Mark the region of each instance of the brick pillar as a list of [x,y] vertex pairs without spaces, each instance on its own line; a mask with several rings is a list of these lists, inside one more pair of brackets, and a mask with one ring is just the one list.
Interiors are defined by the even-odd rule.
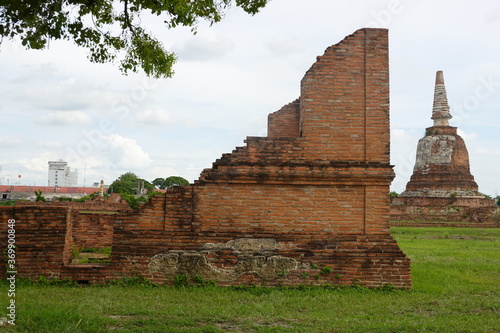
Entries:
[[301,109],[300,130],[301,136],[307,139],[313,149],[320,151],[320,159],[366,162],[389,163],[389,82],[388,59],[388,31],[384,29],[360,29],[339,43],[328,48],[323,55],[318,57],[316,63],[308,70],[301,83]]

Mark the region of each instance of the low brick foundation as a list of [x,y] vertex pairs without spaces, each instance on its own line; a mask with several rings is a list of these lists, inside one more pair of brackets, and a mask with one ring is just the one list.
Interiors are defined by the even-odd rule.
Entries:
[[483,224],[498,224],[500,221],[500,207],[494,205],[492,199],[482,198],[455,198],[409,197],[397,197],[391,199],[391,206],[390,211],[391,221],[434,222],[467,222],[478,225]]

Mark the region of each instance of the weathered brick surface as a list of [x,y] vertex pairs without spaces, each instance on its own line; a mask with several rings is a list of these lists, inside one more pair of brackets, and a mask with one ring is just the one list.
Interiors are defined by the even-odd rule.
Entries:
[[[70,278],[91,283],[101,283],[115,276],[109,269],[109,265],[90,264],[78,265],[71,264],[73,248],[103,248],[112,246],[115,215],[120,211],[130,211],[129,206],[114,195],[108,200],[96,200],[83,203],[75,202],[19,202],[15,207],[0,207],[1,225],[0,223],[1,240],[0,244],[6,244],[7,224],[8,219],[15,219],[16,243],[16,265],[19,276],[36,279],[40,276],[51,278]],[[2,256],[2,263],[6,258]],[[2,271],[2,277],[6,271]]]
[[[332,283],[346,285],[357,283],[371,287],[391,284],[399,288],[411,287],[409,261],[389,233],[389,185],[395,175],[389,163],[389,88],[387,29],[362,29],[327,50],[308,71],[301,82],[301,97],[269,116],[268,138],[247,137],[245,147],[239,147],[214,162],[212,168],[204,170],[193,185],[176,188],[154,198],[137,211],[109,215],[113,225],[113,247],[111,263],[106,266],[83,267],[61,263],[57,274],[91,282],[138,274],[160,283],[171,283],[175,275],[185,274],[215,281],[221,285],[247,284],[284,285]],[[64,215],[65,210],[59,209],[59,240],[67,243],[78,238],[82,241],[82,230],[92,223],[103,224],[78,212]],[[332,269],[320,271],[325,265]]]
[[[19,275],[36,278],[40,275],[51,277],[59,277],[61,268],[68,255],[66,244],[66,230],[69,217],[66,209],[28,208],[3,207],[0,211],[1,221],[1,239],[2,249],[7,243],[7,222],[10,218],[15,220],[16,248],[16,265]],[[6,273],[2,268],[2,274]]]
[[457,128],[449,126],[445,127],[432,126],[426,129],[427,135],[419,141],[417,149],[417,155],[431,156],[420,163],[417,162],[410,180],[406,187],[406,193],[410,196],[414,196],[422,192],[424,197],[426,192],[440,191],[448,194],[455,193],[458,195],[471,197],[478,196],[478,186],[470,172],[469,157],[467,149],[464,141],[457,133]]
[[298,99],[293,102],[285,106],[280,110],[273,113],[268,116],[268,138],[293,137],[299,137],[300,132],[299,128],[300,114],[300,100]]
[[[301,80],[301,97],[268,117],[268,138],[248,137],[244,147],[239,147],[215,161],[212,168],[204,170],[193,186],[175,190],[162,198],[154,198],[146,210],[157,213],[147,218],[139,212],[141,224],[135,224],[139,217],[126,217],[115,226],[114,258],[123,268],[148,273],[155,281],[164,281],[179,273],[203,275],[207,279],[213,278],[221,284],[263,283],[267,284],[330,283],[351,284],[356,281],[369,286],[379,286],[388,283],[401,287],[410,287],[409,261],[389,234],[389,185],[394,175],[389,162],[389,152],[387,30],[363,29],[348,37],[342,42],[327,49]],[[257,247],[248,252],[230,244],[249,241],[276,244],[268,249]],[[331,266],[332,273],[318,276],[318,267]],[[173,210],[162,216],[162,207],[171,203]]]
[[500,208],[493,203],[491,199],[482,198],[438,197],[401,197],[392,198],[390,211],[391,221],[421,221],[434,222],[441,221],[470,222],[479,226],[485,223],[496,224],[500,221]]

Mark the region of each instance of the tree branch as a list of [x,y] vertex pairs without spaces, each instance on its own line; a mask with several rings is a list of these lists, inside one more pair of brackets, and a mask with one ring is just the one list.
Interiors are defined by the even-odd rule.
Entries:
[[128,5],[128,0],[124,0],[124,11],[125,23],[128,28],[132,33],[134,36],[135,34],[135,29],[131,22],[129,14]]

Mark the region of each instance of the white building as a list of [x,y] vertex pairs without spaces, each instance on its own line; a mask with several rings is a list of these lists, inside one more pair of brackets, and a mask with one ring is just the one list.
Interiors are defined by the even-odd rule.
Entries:
[[73,186],[77,185],[78,179],[78,175],[77,170],[71,171],[67,163],[62,160],[57,161],[48,161],[49,166],[48,173],[48,186],[57,186],[64,187]]

